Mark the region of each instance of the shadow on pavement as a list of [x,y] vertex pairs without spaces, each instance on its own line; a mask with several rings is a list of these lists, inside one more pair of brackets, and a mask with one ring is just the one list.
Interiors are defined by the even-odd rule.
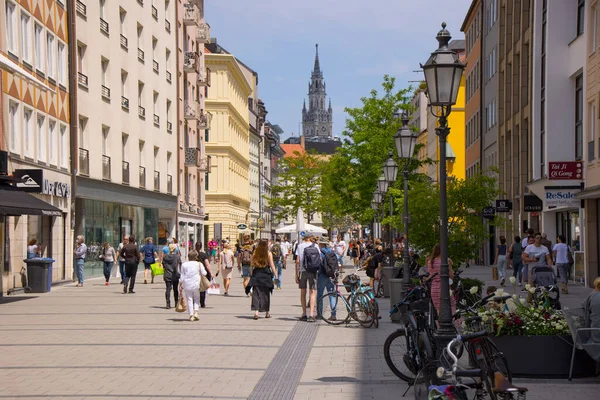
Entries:
[[17,297],[6,297],[0,298],[0,305],[4,304],[8,304],[16,302],[25,300],[34,299],[38,297],[39,296],[19,296]]

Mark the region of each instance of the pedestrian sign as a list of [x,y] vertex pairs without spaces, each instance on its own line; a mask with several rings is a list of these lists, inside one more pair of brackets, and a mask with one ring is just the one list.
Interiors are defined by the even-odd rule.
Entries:
[[307,234],[306,233],[305,231],[301,231],[300,234],[301,237],[303,237]]

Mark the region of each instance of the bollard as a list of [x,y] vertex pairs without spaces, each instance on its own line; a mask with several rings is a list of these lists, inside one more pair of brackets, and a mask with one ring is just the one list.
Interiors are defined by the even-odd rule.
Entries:
[[[389,279],[390,293],[390,308],[402,300],[401,294],[403,285],[403,279]],[[402,316],[400,312],[391,315],[391,323],[402,323]]]
[[382,270],[381,284],[382,284],[384,289],[383,291],[383,295],[386,299],[390,297],[390,279],[391,279],[395,276],[396,272],[396,268],[394,267],[383,267]]

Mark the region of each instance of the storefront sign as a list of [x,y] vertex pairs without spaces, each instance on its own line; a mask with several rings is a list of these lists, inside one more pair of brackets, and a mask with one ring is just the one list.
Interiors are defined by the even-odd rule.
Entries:
[[14,178],[21,178],[25,182],[17,183],[16,185],[21,191],[35,193],[42,193],[43,183],[43,169],[17,169],[13,171]]
[[524,212],[539,212],[543,210],[543,204],[542,200],[537,197],[536,195],[525,195],[524,198]]
[[558,207],[580,207],[580,200],[575,197],[578,192],[580,192],[580,189],[546,189],[544,202],[546,206],[551,207],[553,206]]
[[496,211],[495,208],[490,206],[491,207],[487,207],[483,208],[482,213],[483,218],[489,219],[493,219]]
[[247,225],[242,223],[241,223],[237,225],[237,229],[240,230],[245,230],[247,229]]
[[54,196],[69,198],[70,196],[70,185],[66,183],[60,182],[52,182],[45,178],[42,193],[47,195]]
[[582,171],[583,167],[581,162],[549,162],[549,167],[548,178],[552,180],[579,180],[583,179]]
[[496,212],[501,213],[509,212],[512,208],[512,202],[508,200],[496,200]]
[[265,222],[263,218],[259,218],[257,221],[257,225],[259,229],[260,227],[262,230],[265,226]]

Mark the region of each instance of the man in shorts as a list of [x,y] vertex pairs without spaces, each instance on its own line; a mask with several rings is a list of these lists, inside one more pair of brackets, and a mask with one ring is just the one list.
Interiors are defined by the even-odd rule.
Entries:
[[[312,241],[312,235],[310,234],[305,235],[302,242],[297,246],[296,253],[296,282],[299,286],[301,293],[300,293],[302,312],[301,321],[315,322],[316,289],[317,289],[317,272],[309,272],[305,270],[303,263],[304,249],[315,244]],[[310,306],[310,316],[307,318],[307,306],[306,299],[307,289],[309,290]]]
[[[239,263],[241,264],[242,268],[243,287],[245,291],[247,285],[250,279],[251,273],[251,261],[253,250],[253,241],[249,240],[245,242],[239,257]],[[249,297],[248,293],[245,297]]]

